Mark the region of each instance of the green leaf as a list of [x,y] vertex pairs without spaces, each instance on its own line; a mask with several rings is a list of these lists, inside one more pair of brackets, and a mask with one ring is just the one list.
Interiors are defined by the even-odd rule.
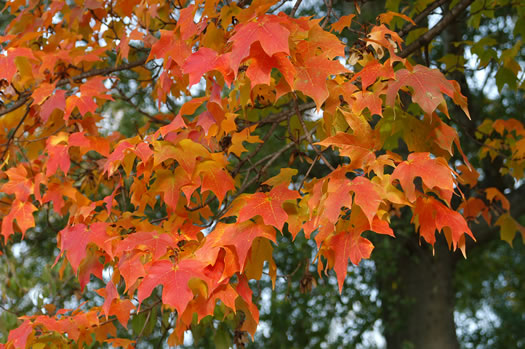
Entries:
[[228,331],[221,326],[220,326],[215,333],[213,340],[214,342],[215,348],[220,349],[226,349],[230,348],[231,344],[231,337]]

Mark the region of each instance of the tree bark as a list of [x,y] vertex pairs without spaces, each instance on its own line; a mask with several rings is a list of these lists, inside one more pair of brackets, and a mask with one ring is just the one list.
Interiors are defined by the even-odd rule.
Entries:
[[396,253],[392,253],[392,243],[387,246],[378,246],[379,249],[386,247],[381,257],[376,259],[378,289],[381,302],[383,327],[388,349],[417,349],[421,348],[432,349],[459,349],[459,344],[457,339],[454,318],[455,296],[453,284],[453,278],[456,258],[455,253],[449,251],[442,235],[435,244],[435,256],[430,249],[423,246],[418,246],[417,237],[414,233],[411,238],[406,238],[407,244]]

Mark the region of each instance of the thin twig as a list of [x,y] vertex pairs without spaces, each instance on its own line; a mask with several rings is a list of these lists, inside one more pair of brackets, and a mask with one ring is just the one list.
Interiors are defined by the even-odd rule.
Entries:
[[270,129],[265,135],[262,140],[262,142],[257,145],[256,149],[243,159],[242,159],[233,171],[232,173],[232,177],[234,177],[239,173],[241,168],[246,162],[250,161],[253,157],[257,155],[264,145],[269,138],[273,133],[278,124],[278,122],[274,122],[271,127]]
[[335,169],[326,158],[322,153],[313,143],[314,143],[310,133],[307,128],[297,104],[296,98],[294,98],[294,104],[299,121],[302,127],[308,142],[320,158],[324,161],[326,165],[330,170],[335,171]]
[[132,106],[135,110],[149,119],[153,122],[159,123],[165,125],[169,124],[169,121],[159,119],[143,110],[136,104],[132,101],[132,97],[130,97],[126,96],[125,92],[121,90],[121,89],[117,87],[116,89],[121,97],[116,97],[126,102]]
[[405,48],[399,55],[400,57],[405,58],[415,51],[431,42],[434,38],[438,35],[468,7],[474,0],[462,0],[439,21],[436,25]]
[[1,156],[0,157],[0,162],[3,162],[4,158],[7,153],[9,149],[9,147],[13,140],[17,131],[21,127],[29,113],[30,109],[30,107],[28,106],[25,113],[24,114],[17,125],[12,133],[9,137],[4,150]]
[[[228,211],[230,207],[232,202],[247,189],[250,185],[259,180],[262,175],[266,170],[270,166],[284,153],[296,145],[296,144],[292,142],[283,147],[278,151],[267,156],[261,159],[256,163],[246,170],[246,176],[241,186],[237,192],[231,197],[228,203],[224,205],[220,212],[211,220],[213,221],[217,221]],[[257,171],[257,175],[249,179],[249,174],[258,166],[264,164],[265,164],[262,168]],[[302,136],[299,140],[299,142],[305,140],[307,136]],[[317,126],[316,126],[311,130],[314,131]]]
[[422,11],[415,17],[414,16],[413,21],[417,24],[407,23],[398,33],[399,37],[404,37],[422,21],[426,18],[438,7],[450,1],[451,0],[436,0],[430,4]]
[[302,2],[302,0],[297,0],[291,12],[290,13],[290,17],[294,17],[299,7]]
[[[72,81],[76,81],[95,76],[100,75],[105,75],[116,72],[131,69],[142,65],[146,63],[146,58],[144,58],[134,62],[121,65],[120,66],[94,69],[81,74],[75,76],[71,78],[62,79],[57,82],[56,87],[59,87],[67,84]],[[0,110],[0,117],[13,111],[17,109],[26,103],[33,99],[31,97],[31,92],[24,92],[20,97],[13,105],[6,109]]]
[[332,14],[333,4],[332,0],[324,0],[325,4],[327,8],[327,12],[326,16],[323,21],[321,25],[322,28],[324,28],[328,23]]
[[298,189],[299,192],[302,188],[306,179],[309,175],[315,164],[319,158],[319,155],[317,155],[308,169],[302,180]]

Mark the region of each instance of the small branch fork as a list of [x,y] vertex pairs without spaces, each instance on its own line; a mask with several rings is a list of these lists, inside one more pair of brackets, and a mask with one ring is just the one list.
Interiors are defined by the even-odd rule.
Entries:
[[[427,45],[438,35],[451,23],[475,0],[461,0],[455,7],[445,14],[441,20],[433,27],[428,31],[406,47],[400,52],[399,57],[405,58],[415,51],[424,46]],[[402,29],[403,34],[407,34],[404,32],[405,28]],[[429,6],[429,7],[433,7],[434,3]],[[427,16],[434,8],[432,10],[428,11]],[[427,11],[427,7],[422,13]],[[441,4],[437,4],[436,7],[440,5]]]
[[[66,78],[62,79],[57,82],[56,87],[63,86],[73,81],[78,81],[87,78],[100,75],[105,75],[116,72],[121,71],[127,70],[146,64],[146,57],[137,61],[125,64],[119,66],[95,69],[82,73],[71,78]],[[21,96],[11,107],[1,110],[0,111],[0,117],[9,113],[19,108],[27,102],[31,100],[31,92],[24,92]]]
[[310,133],[307,128],[302,117],[302,114],[299,109],[296,98],[293,99],[295,110],[306,137],[307,141],[317,154],[331,171],[335,171],[335,169],[326,158],[322,153],[313,143],[314,143]]
[[28,105],[26,111],[18,123],[14,130],[9,137],[6,143],[5,144],[5,148],[0,157],[0,163],[2,163],[3,162],[5,157],[8,152],[10,144],[12,143],[17,132],[24,122],[28,115],[30,111],[30,107]]
[[437,8],[451,1],[449,0],[437,0],[429,4],[427,8],[426,8],[416,16],[413,20],[416,24],[408,23],[398,32],[399,36],[402,37],[406,36],[412,29],[416,28],[417,25],[426,18]]

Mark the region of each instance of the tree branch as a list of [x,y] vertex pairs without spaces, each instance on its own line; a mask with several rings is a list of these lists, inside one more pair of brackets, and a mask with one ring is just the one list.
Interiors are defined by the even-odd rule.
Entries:
[[405,58],[418,49],[428,44],[438,35],[468,7],[474,0],[462,0],[449,12],[431,29],[409,45],[399,54],[400,57]]
[[302,0],[297,0],[290,14],[290,17],[294,17],[299,7],[302,2]]
[[331,171],[335,171],[335,169],[326,158],[318,148],[313,144],[313,140],[310,133],[307,128],[302,117],[302,115],[299,109],[296,98],[294,98],[293,100],[297,116],[305,134],[307,140],[310,145],[319,157],[323,160],[326,165]]
[[432,3],[415,17],[414,16],[413,21],[417,24],[407,23],[398,33],[399,37],[404,37],[422,21],[426,18],[438,7],[450,1],[451,0],[437,0]]
[[3,161],[9,149],[9,147],[13,140],[19,128],[21,127],[30,111],[30,107],[27,107],[27,110],[19,121],[17,125],[12,133],[9,137],[5,145],[5,149],[0,157],[0,162],[4,162]]
[[[56,85],[57,87],[65,85],[72,81],[76,81],[95,76],[101,75],[105,75],[116,72],[131,69],[145,64],[147,58],[144,58],[137,61],[121,65],[120,66],[94,69],[84,73],[82,73],[71,78],[67,78],[59,80]],[[11,107],[1,110],[0,111],[0,117],[13,111],[17,109],[29,101],[32,100],[30,92],[24,92],[21,96]]]

